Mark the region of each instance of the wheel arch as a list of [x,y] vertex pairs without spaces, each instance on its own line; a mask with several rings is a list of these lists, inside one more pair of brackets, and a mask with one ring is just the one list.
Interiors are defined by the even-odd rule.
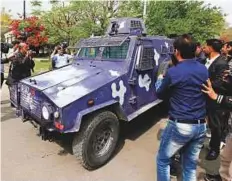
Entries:
[[83,121],[87,118],[101,111],[103,111],[105,110],[113,112],[117,117],[120,121],[128,121],[128,119],[126,115],[123,110],[122,106],[117,101],[113,100],[102,104],[91,107],[78,113],[77,117],[75,121],[75,125],[70,129],[65,131],[65,133],[67,133],[78,132],[81,127]]

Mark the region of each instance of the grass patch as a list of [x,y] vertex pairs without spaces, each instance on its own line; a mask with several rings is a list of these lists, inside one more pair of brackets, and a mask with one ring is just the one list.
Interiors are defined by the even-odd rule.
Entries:
[[42,61],[35,61],[34,73],[32,74],[34,75],[47,71],[51,69],[51,62],[47,61],[46,62]]

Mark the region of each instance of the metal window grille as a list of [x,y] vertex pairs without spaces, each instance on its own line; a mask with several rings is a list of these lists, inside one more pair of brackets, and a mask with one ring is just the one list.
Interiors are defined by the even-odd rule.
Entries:
[[140,63],[141,70],[149,70],[154,68],[154,49],[152,48],[144,48],[143,51],[142,57]]
[[103,52],[103,59],[126,59],[127,54],[129,46],[129,43],[128,42],[124,42],[121,46],[113,47],[105,47],[104,51]]
[[142,26],[140,21],[131,21],[131,28],[142,28]]

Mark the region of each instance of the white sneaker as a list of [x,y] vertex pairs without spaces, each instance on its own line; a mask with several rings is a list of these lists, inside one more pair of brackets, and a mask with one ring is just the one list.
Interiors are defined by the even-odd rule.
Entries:
[[226,144],[225,143],[221,141],[220,146],[220,150],[222,150],[225,146]]
[[207,138],[211,138],[211,133],[207,131],[206,136]]

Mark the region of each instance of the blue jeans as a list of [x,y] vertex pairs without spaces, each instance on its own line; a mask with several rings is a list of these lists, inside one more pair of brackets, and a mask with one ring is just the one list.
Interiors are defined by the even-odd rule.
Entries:
[[175,153],[181,149],[182,171],[182,181],[197,181],[196,174],[197,162],[201,148],[204,142],[206,135],[206,124],[189,124],[177,123],[173,121],[169,120],[167,125],[162,135],[161,139],[160,146],[157,157],[157,181],[170,181],[170,162],[171,158]]

